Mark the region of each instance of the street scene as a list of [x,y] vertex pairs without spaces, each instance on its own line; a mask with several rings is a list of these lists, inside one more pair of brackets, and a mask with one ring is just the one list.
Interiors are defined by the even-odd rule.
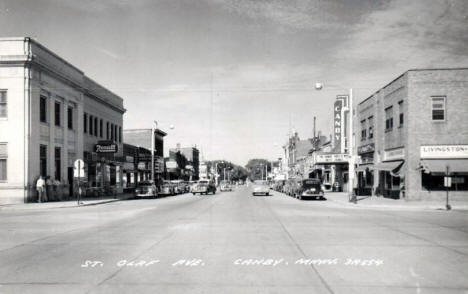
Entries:
[[464,0],[321,1],[317,0],[157,0],[80,0],[0,0],[0,251],[0,294],[10,293],[468,293],[468,50],[468,2]]
[[[468,285],[467,211],[457,211],[447,214],[445,210],[385,209],[346,207],[338,201],[301,201],[273,191],[270,196],[251,196],[252,187],[240,186],[233,191],[194,197],[190,194],[157,199],[144,199],[75,208],[15,210],[2,211],[0,293],[240,293],[466,293]],[[333,197],[347,197],[336,193]]]

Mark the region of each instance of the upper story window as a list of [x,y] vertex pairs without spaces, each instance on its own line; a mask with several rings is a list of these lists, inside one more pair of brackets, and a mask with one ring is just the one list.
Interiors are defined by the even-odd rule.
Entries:
[[72,107],[68,107],[67,113],[68,127],[68,128],[72,130],[73,128],[73,109]]
[[435,121],[444,121],[446,118],[446,97],[442,96],[437,96],[439,97],[432,97],[432,120]]
[[373,138],[373,132],[374,124],[374,120],[373,116],[370,116],[368,119],[369,130],[368,131],[368,138],[371,139]]
[[84,133],[87,133],[88,117],[87,113],[84,113],[83,118],[83,129]]
[[366,131],[367,133],[366,124],[366,120],[362,120],[361,123],[361,141],[367,140],[366,139],[366,134],[367,136]]
[[404,105],[403,100],[401,101],[399,101],[399,125],[400,127],[403,126],[404,122]]
[[99,135],[102,139],[103,135],[103,121],[104,120],[100,119],[99,124]]
[[93,125],[94,119],[92,115],[89,115],[89,134],[92,135],[93,135],[93,128],[94,130]]
[[393,107],[391,106],[385,109],[385,131],[391,131],[393,128]]
[[98,134],[98,119],[96,116],[94,119],[94,134],[97,138]]
[[42,122],[46,123],[47,121],[47,98],[43,96],[40,96],[40,122]]
[[55,102],[55,110],[54,114],[55,126],[60,126],[61,124],[61,103],[59,102]]
[[7,105],[7,91],[5,90],[0,90],[0,118],[7,118],[8,113],[7,110],[8,110]]
[[109,140],[110,138],[110,124],[108,121],[106,124],[106,139]]
[[119,126],[118,131],[119,143],[122,143],[122,128],[120,127]]

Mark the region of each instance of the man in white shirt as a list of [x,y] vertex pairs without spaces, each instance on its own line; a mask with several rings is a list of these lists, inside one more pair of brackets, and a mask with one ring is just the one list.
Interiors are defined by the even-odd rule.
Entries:
[[41,175],[37,181],[36,185],[36,189],[38,193],[38,203],[41,203],[43,201],[45,186],[45,182],[42,176]]

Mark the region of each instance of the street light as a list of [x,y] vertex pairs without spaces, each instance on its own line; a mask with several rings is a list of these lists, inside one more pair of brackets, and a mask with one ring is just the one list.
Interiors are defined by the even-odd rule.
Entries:
[[[348,107],[344,110],[348,110],[349,116],[349,123],[348,146],[348,153],[349,157],[348,162],[348,198],[350,202],[355,202],[356,204],[356,199],[353,192],[354,186],[354,174],[355,170],[354,167],[355,161],[353,153],[353,146],[354,148],[353,139],[353,115],[354,117],[353,110],[353,90],[351,87],[349,90],[349,96]],[[315,89],[319,91],[323,88],[323,83],[315,83]]]

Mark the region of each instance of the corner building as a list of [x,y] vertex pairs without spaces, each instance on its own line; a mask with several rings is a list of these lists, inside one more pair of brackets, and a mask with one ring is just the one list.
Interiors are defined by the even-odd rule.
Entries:
[[357,152],[361,160],[356,170],[358,174],[358,193],[366,195],[372,194],[397,199],[404,198],[408,200],[440,200],[445,198],[444,176],[449,175],[452,182],[449,188],[451,198],[468,198],[468,68],[454,68],[452,69],[421,69],[409,70],[363,101],[358,105],[356,124]]
[[[50,177],[55,183],[54,192],[49,195],[50,200],[70,199],[76,187],[73,166],[76,159],[83,159],[85,163],[85,188],[107,186],[117,192],[121,191],[121,177],[119,160],[122,156],[122,149],[123,103],[123,99],[88,78],[82,71],[31,38],[0,38],[0,203],[16,203],[36,201],[35,183],[40,175]],[[107,146],[105,154],[100,154],[96,148],[98,144]]]

